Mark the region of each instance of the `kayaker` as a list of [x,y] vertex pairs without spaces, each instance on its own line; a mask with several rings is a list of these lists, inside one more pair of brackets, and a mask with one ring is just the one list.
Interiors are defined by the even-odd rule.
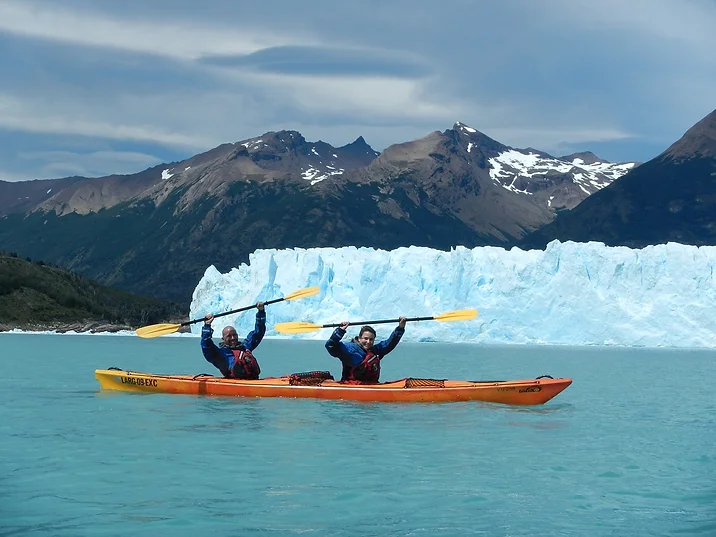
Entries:
[[400,316],[398,325],[388,339],[375,343],[376,331],[370,326],[363,326],[360,330],[359,335],[346,344],[341,341],[350,323],[344,321],[335,330],[325,345],[329,354],[340,359],[343,366],[341,382],[353,384],[374,384],[379,382],[380,368],[380,363],[383,357],[393,350],[397,346],[405,331],[406,317]]
[[258,380],[260,373],[260,367],[252,352],[261,342],[266,330],[266,315],[263,302],[258,302],[256,306],[258,310],[256,314],[256,320],[254,330],[250,332],[243,342],[239,342],[236,330],[233,326],[226,326],[222,332],[222,342],[218,347],[212,339],[213,331],[211,325],[214,315],[206,315],[201,337],[201,347],[205,359],[219,369],[224,377],[248,380]]

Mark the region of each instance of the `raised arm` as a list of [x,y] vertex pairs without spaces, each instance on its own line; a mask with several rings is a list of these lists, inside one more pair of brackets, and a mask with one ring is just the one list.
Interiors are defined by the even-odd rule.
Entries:
[[340,326],[336,328],[326,343],[325,346],[330,355],[339,358],[343,358],[349,356],[349,353],[346,346],[341,340],[346,334],[346,330],[349,325],[347,322],[343,322]]
[[384,356],[393,350],[400,341],[405,331],[406,317],[400,316],[398,325],[391,334],[388,339],[382,341],[374,345],[373,352],[381,356]]
[[256,314],[256,318],[254,330],[249,333],[243,343],[244,347],[249,350],[253,350],[261,343],[266,331],[266,314],[263,301],[256,304],[258,309]]
[[226,376],[228,373],[228,366],[225,359],[221,354],[218,348],[212,339],[213,329],[210,323],[213,318],[212,316],[211,319],[207,321],[209,324],[205,323],[202,328],[201,339],[201,346],[202,352],[206,360],[222,372]]
[[208,358],[208,355],[213,355],[218,352],[218,348],[212,339],[213,333],[213,329],[211,325],[206,322],[202,327],[201,338],[200,342],[203,354]]

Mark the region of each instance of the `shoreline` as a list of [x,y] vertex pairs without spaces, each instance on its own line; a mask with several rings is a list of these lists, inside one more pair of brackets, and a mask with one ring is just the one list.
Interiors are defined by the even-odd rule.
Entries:
[[[25,335],[62,335],[71,336],[75,335],[88,336],[111,336],[134,337],[138,337],[133,329],[131,330],[99,331],[85,331],[79,332],[71,331],[37,330],[26,330],[18,328],[0,331],[0,337],[4,334]],[[169,334],[162,336],[162,338],[181,337],[201,337],[197,334],[193,334],[189,332],[176,332],[178,333]]]
[[[134,330],[128,331],[98,332],[93,332],[89,331],[81,332],[68,331],[58,332],[50,330],[37,330],[29,331],[16,328],[16,329],[0,331],[0,337],[4,334],[23,335],[53,335],[72,336],[76,335],[85,336],[110,336],[133,337],[138,337]],[[182,337],[186,337],[199,338],[199,335],[188,333],[175,333],[162,336],[163,338]]]
[[[138,327],[122,324],[92,321],[93,322],[53,323],[44,324],[40,323],[28,323],[24,324],[6,323],[0,323],[0,333],[55,334],[110,335],[136,335],[135,332]],[[176,332],[177,335],[191,334],[189,327],[180,327]]]

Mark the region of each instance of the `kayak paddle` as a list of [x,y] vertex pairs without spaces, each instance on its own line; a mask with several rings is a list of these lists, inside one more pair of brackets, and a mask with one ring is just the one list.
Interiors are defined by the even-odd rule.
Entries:
[[[287,322],[283,323],[277,323],[274,327],[279,333],[290,334],[295,334],[315,331],[324,328],[338,327],[341,323],[319,325],[306,322]],[[443,322],[464,321],[474,319],[478,314],[477,310],[473,309],[453,311],[430,317],[421,317],[407,318],[406,321],[416,321],[435,320]],[[350,325],[367,325],[389,323],[397,323],[400,319],[392,319],[388,320],[378,320],[351,322]]]
[[[143,338],[152,338],[173,333],[177,331],[181,327],[203,321],[204,317],[196,319],[178,324],[158,324],[141,327],[136,330],[136,335]],[[319,287],[315,286],[302,289],[292,293],[284,297],[264,302],[267,305],[287,300],[294,300],[316,295],[319,291]],[[249,310],[256,307],[256,303],[252,305],[214,315],[215,318],[236,313],[243,311]]]

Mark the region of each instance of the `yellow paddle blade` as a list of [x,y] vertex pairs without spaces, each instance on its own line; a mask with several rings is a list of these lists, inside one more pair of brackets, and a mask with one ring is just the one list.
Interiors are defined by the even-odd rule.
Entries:
[[307,297],[315,295],[319,293],[319,287],[315,286],[314,287],[310,287],[299,290],[289,294],[283,300],[293,300]]
[[434,316],[434,319],[443,322],[462,321],[474,319],[478,315],[478,311],[475,309],[467,309],[463,310],[459,310],[448,312],[438,315]]
[[143,338],[152,338],[176,332],[181,326],[180,324],[156,324],[138,328],[136,331],[136,335]]
[[315,331],[323,328],[322,326],[306,322],[287,322],[283,323],[278,323],[273,326],[279,333],[290,334],[295,334]]

